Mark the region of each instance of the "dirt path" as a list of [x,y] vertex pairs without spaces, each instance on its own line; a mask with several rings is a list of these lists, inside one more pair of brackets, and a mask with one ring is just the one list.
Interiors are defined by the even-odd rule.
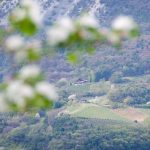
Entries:
[[123,108],[119,109],[114,109],[113,112],[114,112],[121,116],[133,121],[137,120],[139,122],[143,122],[148,116],[148,115],[142,112],[141,112],[135,108]]

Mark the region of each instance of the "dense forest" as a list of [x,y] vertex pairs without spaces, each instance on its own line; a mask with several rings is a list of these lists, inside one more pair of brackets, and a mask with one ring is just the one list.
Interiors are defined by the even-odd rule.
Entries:
[[[36,119],[32,117],[23,117],[19,118],[15,117],[11,120],[7,119],[11,116],[10,114],[3,120],[1,116],[1,133],[3,133],[3,137],[1,134],[0,143],[1,147],[7,147],[6,150],[17,146],[18,149],[39,150],[39,149],[50,150],[56,150],[60,149],[64,150],[68,149],[75,150],[85,150],[85,149],[89,150],[94,149],[94,150],[98,149],[107,150],[111,149],[114,150],[118,149],[121,150],[134,150],[132,149],[141,150],[148,150],[150,145],[150,132],[147,127],[143,128],[139,123],[139,125],[135,123],[129,124],[121,122],[117,122],[112,120],[105,120],[85,119],[81,119],[73,118],[66,116],[52,120],[48,120],[46,116],[41,119]],[[17,129],[12,129],[15,127]]]

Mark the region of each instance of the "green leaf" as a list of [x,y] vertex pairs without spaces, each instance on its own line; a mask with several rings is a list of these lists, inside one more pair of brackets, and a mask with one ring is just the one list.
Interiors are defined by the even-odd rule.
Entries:
[[19,21],[14,21],[14,20],[10,18],[10,21],[12,25],[15,29],[20,31],[21,32],[25,35],[28,36],[32,36],[37,33],[38,28],[37,27],[35,23],[28,17],[24,18],[23,20]]
[[31,77],[25,80],[26,83],[32,86],[34,86],[37,82],[42,81],[44,77],[43,76],[41,73],[39,76],[35,77]]
[[31,61],[38,61],[40,59],[40,55],[37,51],[36,53],[34,49],[29,49],[28,51],[28,55],[27,56],[30,62]]
[[31,109],[29,110],[34,109],[48,109],[46,108],[51,109],[53,106],[54,102],[51,100],[50,100],[47,98],[41,95],[37,94],[34,98],[28,101],[27,105],[27,109]]
[[135,38],[139,36],[140,34],[139,29],[137,28],[132,30],[131,29],[130,34],[131,38]]
[[19,109],[17,105],[13,103],[9,103],[9,104],[10,111],[17,112],[22,111],[21,109],[20,111],[20,107]]
[[78,61],[78,56],[74,53],[70,53],[67,55],[67,59],[72,63],[76,64]]
[[93,54],[95,50],[95,48],[91,46],[90,45],[87,49],[87,51],[89,54]]

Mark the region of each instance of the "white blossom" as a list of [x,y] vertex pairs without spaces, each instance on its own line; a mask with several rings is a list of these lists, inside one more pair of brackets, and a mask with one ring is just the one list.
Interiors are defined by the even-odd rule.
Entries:
[[58,99],[58,97],[55,87],[47,82],[41,82],[37,83],[37,84],[35,88],[36,92],[42,95],[43,96],[47,97],[49,100],[54,100]]
[[75,27],[73,22],[69,17],[65,17],[61,19],[56,23],[56,25],[55,26],[51,28],[47,31],[48,39],[50,43],[50,45],[56,45],[67,40],[69,37],[71,33],[75,32]]
[[133,19],[134,18],[132,18],[128,16],[120,16],[116,18],[112,23],[112,28],[115,30],[117,30],[130,31],[136,28],[137,26]]
[[65,29],[61,27],[55,27],[57,26],[53,27],[49,30],[47,31],[48,35],[47,33],[48,37],[48,39],[50,43],[50,45],[56,45],[67,40],[70,34],[67,30],[63,30]]
[[120,39],[118,35],[114,33],[109,33],[107,36],[108,41],[112,43],[112,44],[116,44],[120,42]]
[[22,48],[24,44],[24,41],[22,37],[18,35],[13,35],[9,37],[8,37],[5,42],[6,49],[9,51],[13,51],[11,52],[16,51]]
[[67,17],[63,17],[65,18],[60,19],[58,23],[58,26],[64,29],[66,32],[70,33],[75,31],[75,27],[73,21],[72,22],[71,18]]
[[28,60],[28,55],[30,52],[31,51],[35,54],[39,55],[39,54],[41,51],[41,43],[39,41],[35,40],[29,42],[28,40],[24,45],[24,46],[21,51],[17,51],[15,54],[16,61],[19,63],[25,61],[27,58]]
[[6,95],[9,101],[16,104],[20,107],[24,107],[27,98],[29,99],[33,97],[34,95],[34,90],[29,85],[25,84],[22,82],[18,80],[10,82],[6,90]]
[[20,70],[19,74],[19,78],[24,80],[30,78],[34,78],[40,75],[41,72],[39,67],[35,65],[29,65],[24,67]]
[[26,10],[19,8],[18,7],[15,11],[14,10],[12,14],[13,16],[16,21],[20,21],[24,19],[26,16]]
[[28,13],[29,17],[33,20],[32,21],[38,25],[41,25],[42,21],[42,14],[40,12],[40,7],[38,3],[32,0],[23,0],[21,4],[22,6],[28,9]]
[[98,26],[98,22],[96,18],[92,15],[86,15],[88,14],[81,16],[78,21],[78,23],[80,26],[93,28],[97,28]]

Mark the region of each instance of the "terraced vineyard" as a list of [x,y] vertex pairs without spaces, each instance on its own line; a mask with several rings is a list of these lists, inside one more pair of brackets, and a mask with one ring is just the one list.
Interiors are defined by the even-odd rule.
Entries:
[[70,112],[68,113],[75,117],[91,118],[103,119],[118,120],[123,121],[127,121],[127,119],[126,119],[123,117],[122,117],[119,115],[113,112],[112,110],[105,107],[92,104],[88,103],[76,103],[72,104],[73,105],[67,107],[67,111]]
[[129,107],[120,109],[110,109],[103,106],[95,105],[97,104],[85,103],[79,103],[73,102],[72,104],[68,105],[65,111],[67,113],[74,117],[85,118],[105,119],[108,120],[123,121],[128,122],[130,123],[135,121],[136,120],[138,122],[147,124],[150,120],[149,115],[150,117],[150,111],[147,109],[138,109]]

